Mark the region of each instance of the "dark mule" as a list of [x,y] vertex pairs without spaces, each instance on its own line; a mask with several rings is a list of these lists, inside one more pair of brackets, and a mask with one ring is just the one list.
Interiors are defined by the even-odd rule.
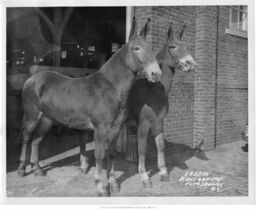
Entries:
[[139,162],[138,170],[144,186],[151,187],[151,182],[145,168],[145,158],[148,134],[150,130],[155,137],[155,141],[157,146],[158,160],[158,167],[160,171],[160,176],[163,181],[169,180],[168,173],[166,167],[164,151],[165,145],[164,146],[163,127],[163,119],[167,114],[169,106],[168,99],[168,94],[174,78],[175,68],[185,71],[194,70],[195,66],[195,63],[192,57],[184,47],[181,41],[180,41],[183,35],[184,27],[179,36],[179,41],[176,37],[171,24],[169,25],[167,42],[165,45],[156,56],[160,67],[163,72],[159,83],[150,83],[144,79],[137,80],[132,87],[129,93],[128,100],[128,114],[127,125],[130,122],[135,122],[138,127],[137,131]]
[[[161,71],[153,54],[151,44],[145,40],[149,30],[150,20],[148,20],[138,37],[136,24],[133,24],[129,38],[129,42],[125,45],[103,65],[99,71],[87,77],[79,78],[71,78],[55,72],[47,71],[41,72],[29,78],[24,85],[22,94],[22,98],[24,113],[20,135],[23,139],[20,160],[20,164],[18,168],[18,173],[21,177],[25,175],[25,171],[27,147],[30,139],[32,137],[30,162],[33,166],[35,174],[43,175],[43,173],[38,163],[38,145],[42,141],[44,136],[53,124],[60,124],[69,127],[83,130],[90,129],[94,129],[95,152],[96,166],[95,179],[98,195],[108,195],[108,188],[118,191],[118,188],[114,173],[113,155],[112,154],[114,142],[126,117],[126,111],[125,106],[129,90],[134,81],[137,72],[142,71],[150,82],[158,82],[161,74]],[[105,148],[107,148],[107,157],[108,167],[107,174],[109,183],[104,183],[104,178],[102,168],[102,162],[105,155]],[[111,158],[109,161],[109,154]]]

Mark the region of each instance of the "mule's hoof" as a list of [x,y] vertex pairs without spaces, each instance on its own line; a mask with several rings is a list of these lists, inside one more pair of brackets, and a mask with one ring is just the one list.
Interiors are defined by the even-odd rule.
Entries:
[[87,174],[89,170],[87,169],[89,168],[79,168],[80,172],[83,174]]
[[103,187],[105,188],[98,190],[100,189],[97,189],[97,193],[99,197],[109,197],[110,195],[110,191],[109,187]]
[[110,182],[109,185],[111,195],[112,193],[115,194],[119,193],[120,191],[120,187],[117,182],[118,181],[113,181],[115,182]]
[[103,184],[103,182],[97,179],[95,179],[95,182],[98,196],[101,197],[109,197],[110,195],[109,183],[107,186]]
[[47,174],[41,170],[36,170],[35,172],[34,170],[34,175],[37,176],[45,176]]
[[147,179],[142,182],[143,183],[143,187],[146,188],[152,188],[152,183],[150,179]]
[[97,192],[99,197],[109,197],[111,195],[106,191],[102,192]]
[[17,171],[18,176],[23,177],[25,176],[25,170],[19,169]]
[[165,175],[160,175],[160,181],[166,182],[170,181],[169,176],[168,174],[163,174]]

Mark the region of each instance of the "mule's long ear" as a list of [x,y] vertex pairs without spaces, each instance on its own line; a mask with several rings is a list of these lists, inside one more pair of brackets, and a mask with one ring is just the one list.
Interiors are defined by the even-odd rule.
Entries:
[[150,30],[151,25],[151,21],[150,17],[147,21],[147,22],[141,31],[139,35],[145,38],[146,38],[146,37],[148,34]]
[[172,25],[172,21],[169,25],[168,34],[167,32],[168,38],[168,40],[173,40],[174,38],[174,31]]
[[182,40],[184,33],[184,31],[187,26],[185,25],[184,25],[180,33],[179,38],[181,40]]
[[137,23],[135,17],[135,15],[133,18],[132,25],[129,36],[129,40],[131,40],[137,37]]

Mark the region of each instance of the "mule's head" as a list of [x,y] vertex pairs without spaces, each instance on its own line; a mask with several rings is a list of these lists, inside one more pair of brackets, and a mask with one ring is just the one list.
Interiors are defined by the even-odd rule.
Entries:
[[135,18],[133,18],[133,22],[131,30],[129,37],[128,47],[130,56],[129,56],[132,61],[133,66],[135,66],[134,70],[132,71],[141,71],[145,74],[147,79],[151,82],[155,82],[159,81],[161,74],[161,70],[155,57],[155,56],[152,51],[152,47],[151,43],[146,40],[146,38],[149,32],[151,22],[149,18],[147,22],[139,34],[138,36],[137,31],[137,26]]
[[165,57],[167,64],[168,62],[170,66],[175,67],[184,71],[188,71],[192,70],[195,71],[195,62],[193,58],[189,52],[187,51],[182,42],[182,38],[184,33],[184,30],[186,26],[184,26],[179,35],[178,38],[175,35],[175,33],[172,26],[172,23],[170,23],[168,31],[168,36],[167,43],[165,47],[166,52],[165,53]]

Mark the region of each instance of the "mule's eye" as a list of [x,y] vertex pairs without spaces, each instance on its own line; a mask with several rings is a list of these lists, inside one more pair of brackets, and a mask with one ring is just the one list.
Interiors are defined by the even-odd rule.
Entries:
[[141,49],[139,47],[135,47],[134,46],[133,50],[137,51]]
[[177,47],[173,45],[168,47],[170,48],[168,49],[175,49]]

